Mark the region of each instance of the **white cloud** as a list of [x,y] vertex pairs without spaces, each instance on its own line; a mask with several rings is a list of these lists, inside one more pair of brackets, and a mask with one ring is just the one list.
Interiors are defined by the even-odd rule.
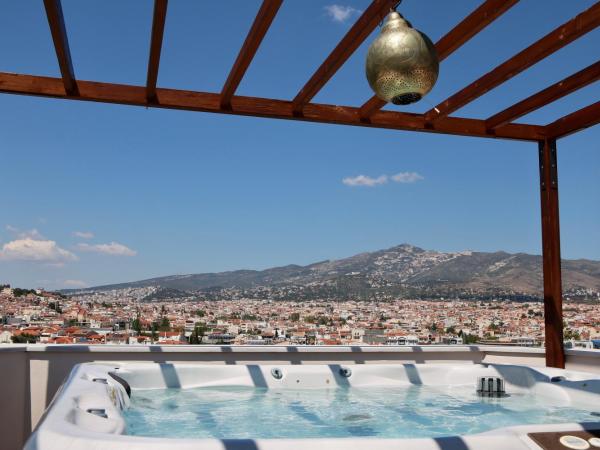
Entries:
[[403,183],[414,183],[418,181],[422,180],[425,178],[423,176],[415,172],[401,172],[390,177],[394,182]]
[[397,183],[404,183],[402,184],[414,183],[425,178],[417,172],[401,172],[390,176],[384,174],[377,177],[376,178],[364,175],[359,175],[355,177],[347,177],[342,180],[343,184],[350,186],[361,186],[372,187],[385,184],[390,180]]
[[4,244],[0,250],[0,260],[12,260],[48,262],[59,263],[63,263],[67,261],[74,261],[78,259],[76,255],[66,250],[59,247],[55,241],[47,240],[34,239],[27,237],[22,239],[18,239]]
[[18,228],[10,225],[6,225],[6,229],[15,236],[19,239],[26,239],[43,240],[45,239],[41,233],[37,229],[25,230],[21,230]]
[[89,252],[120,256],[135,256],[138,252],[122,244],[116,242],[112,242],[108,244],[93,244],[81,243],[77,245],[77,248],[82,251]]
[[83,239],[91,239],[94,237],[94,233],[90,232],[78,231],[74,231],[73,234],[76,237]]
[[372,187],[383,184],[387,183],[388,179],[387,175],[382,175],[376,178],[371,177],[363,175],[359,175],[355,177],[345,177],[342,181],[345,185],[352,186],[363,186]]
[[325,10],[332,20],[339,23],[344,23],[354,15],[357,15],[361,13],[361,10],[348,6],[341,5],[335,4],[325,6]]
[[84,288],[88,286],[87,283],[81,280],[75,280],[69,279],[64,281],[62,284],[66,287],[73,288]]

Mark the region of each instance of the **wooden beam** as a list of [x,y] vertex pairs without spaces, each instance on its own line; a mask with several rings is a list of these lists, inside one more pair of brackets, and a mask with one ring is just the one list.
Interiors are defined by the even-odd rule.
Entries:
[[565,368],[565,356],[563,338],[562,293],[560,243],[559,211],[558,198],[558,183],[556,149],[556,140],[546,139],[539,142],[539,156],[541,207],[542,241],[545,337],[546,365],[550,367]]
[[[486,0],[476,9],[439,40],[435,45],[440,63],[498,18],[516,4],[520,0]],[[361,106],[361,116],[367,118],[375,111],[381,108],[387,103],[374,95],[371,99]]]
[[358,108],[342,106],[310,103],[306,105],[302,117],[293,113],[293,103],[288,101],[242,96],[233,96],[230,109],[221,108],[220,94],[157,88],[158,103],[147,102],[146,87],[78,80],[79,96],[70,96],[65,94],[61,79],[57,78],[5,73],[0,73],[0,92],[16,94],[42,96],[57,98],[184,110],[295,120],[410,131],[428,132],[467,136],[537,141],[544,137],[544,127],[525,124],[508,124],[491,132],[487,129],[483,120],[453,117],[446,118],[433,125],[427,124],[423,115],[388,111],[379,111],[372,116],[370,122],[366,123],[361,121]]
[[49,25],[57,57],[65,92],[69,95],[77,95],[77,84],[72,63],[69,45],[64,20],[61,2],[60,0],[44,0],[44,4]]
[[158,101],[156,95],[156,89],[161,53],[164,31],[168,2],[168,0],[155,0],[154,5],[149,57],[147,73],[146,92],[146,96],[149,102],[154,103]]
[[387,102],[381,99],[378,96],[374,95],[360,107],[360,113],[361,117],[364,121],[368,121],[371,115],[385,106]]
[[582,70],[525,99],[487,119],[486,123],[489,129],[493,129],[497,127],[513,121],[523,116],[582,88],[600,79],[600,60]]
[[300,91],[293,100],[293,109],[295,114],[301,115],[304,106],[311,101],[314,97],[371,33],[384,18],[391,8],[398,4],[399,0],[374,0],[326,59]]
[[589,127],[600,123],[600,101],[597,102],[561,118],[546,126],[546,135],[555,139],[565,137],[571,134]]
[[221,92],[221,106],[229,109],[231,100],[241,81],[244,75],[252,61],[260,45],[276,15],[283,1],[284,0],[264,0],[257,14],[248,34],[224,85]]
[[432,109],[426,113],[427,120],[431,122],[450,114],[476,99],[530,67],[600,25],[600,0],[588,9],[562,25],[519,53],[503,63]]

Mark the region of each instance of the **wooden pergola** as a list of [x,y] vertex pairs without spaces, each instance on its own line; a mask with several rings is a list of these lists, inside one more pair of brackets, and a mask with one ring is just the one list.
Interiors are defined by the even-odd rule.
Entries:
[[[420,114],[380,110],[386,103],[374,96],[359,106],[344,106],[315,103],[311,101],[337,71],[380,23],[388,12],[398,4],[399,0],[373,0],[321,65],[293,99],[289,101],[234,95],[241,81],[284,0],[264,0],[221,91],[209,93],[157,87],[157,82],[168,0],[155,0],[146,85],[138,86],[79,80],[75,77],[60,0],[43,0],[62,78],[0,72],[0,92],[66,99],[261,117],[468,136],[519,140],[536,142],[539,148],[545,323],[546,365],[564,368],[560,242],[556,140],[600,122],[600,100],[544,126],[515,123],[517,119],[600,79],[600,61],[536,93],[484,120],[451,116],[456,111],[594,29],[600,25],[600,1],[449,97],[430,111]],[[486,0],[435,44],[441,62],[516,4],[519,0]]]

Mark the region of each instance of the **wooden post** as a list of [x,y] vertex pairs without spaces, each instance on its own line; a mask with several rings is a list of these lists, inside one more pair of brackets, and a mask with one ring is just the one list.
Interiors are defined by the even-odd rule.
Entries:
[[540,187],[541,197],[542,250],[543,258],[543,276],[545,331],[546,367],[565,368],[565,358],[563,338],[562,296],[560,242],[557,164],[555,139],[544,139],[539,142]]

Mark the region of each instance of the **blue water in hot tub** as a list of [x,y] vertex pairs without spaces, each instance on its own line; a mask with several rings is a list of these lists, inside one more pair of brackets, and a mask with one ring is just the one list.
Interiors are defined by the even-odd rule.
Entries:
[[327,438],[366,437],[393,438],[435,437],[478,433],[505,426],[598,421],[597,411],[557,405],[551,399],[529,394],[513,394],[504,398],[494,399],[478,397],[471,386],[410,386],[410,387],[311,389],[298,390],[237,387],[218,387],[187,389],[133,390],[131,407],[124,411],[128,434],[142,436],[184,438]]

